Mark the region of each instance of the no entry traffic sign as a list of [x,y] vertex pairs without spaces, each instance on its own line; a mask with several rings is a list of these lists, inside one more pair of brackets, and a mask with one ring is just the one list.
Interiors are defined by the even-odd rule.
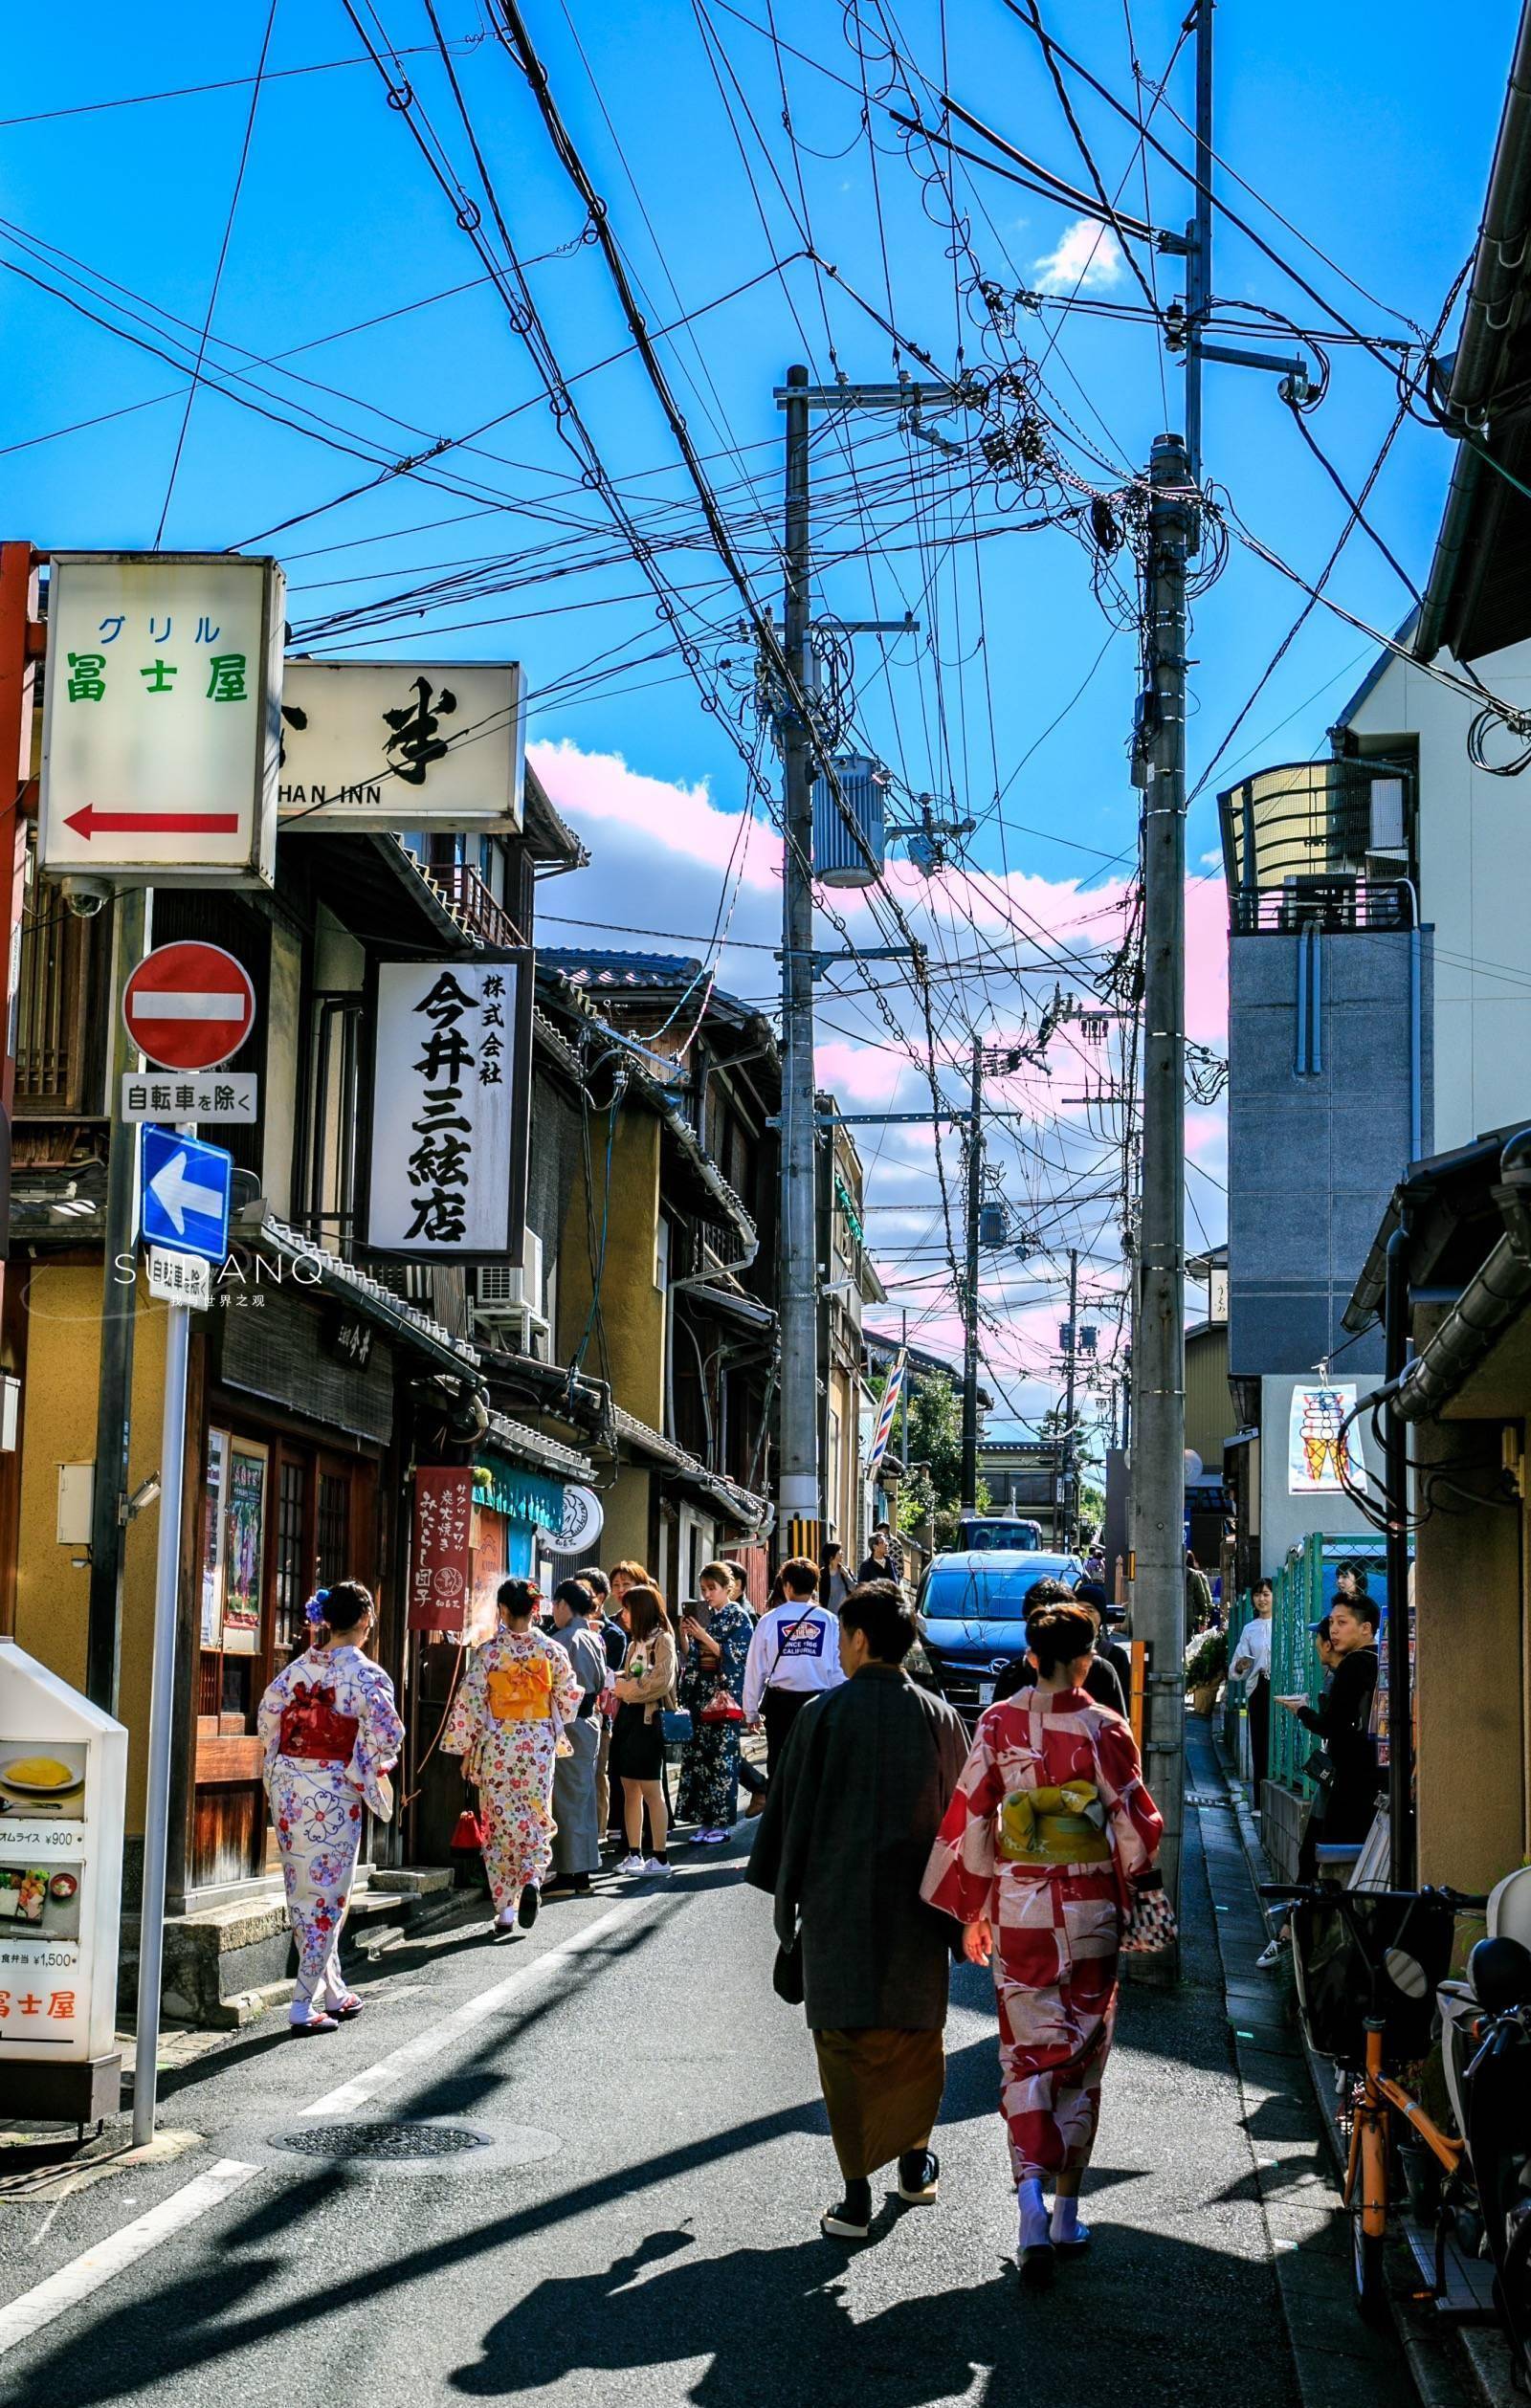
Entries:
[[154,1064],[169,1070],[195,1071],[210,1070],[227,1061],[247,1039],[255,1021],[255,998],[252,981],[242,964],[222,948],[198,941],[181,941],[156,948],[129,976],[124,989],[123,1011],[129,1037]]

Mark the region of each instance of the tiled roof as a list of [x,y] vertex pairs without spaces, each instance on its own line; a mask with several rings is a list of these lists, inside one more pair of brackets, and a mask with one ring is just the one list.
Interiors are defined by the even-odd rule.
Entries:
[[641,989],[655,986],[681,986],[699,982],[705,975],[704,964],[695,958],[590,948],[553,948],[539,946],[539,961],[560,969],[571,982],[585,987]]
[[635,1452],[645,1455],[664,1467],[667,1474],[706,1494],[747,1529],[758,1530],[769,1519],[770,1502],[724,1476],[712,1472],[698,1459],[621,1407],[613,1406],[613,1424],[616,1437]]
[[524,1425],[491,1410],[485,1444],[572,1482],[586,1484],[593,1478],[593,1466],[586,1456]]

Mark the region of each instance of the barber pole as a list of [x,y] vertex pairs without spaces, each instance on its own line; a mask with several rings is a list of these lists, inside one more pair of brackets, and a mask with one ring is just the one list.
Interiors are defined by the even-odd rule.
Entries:
[[869,1456],[868,1471],[875,1473],[880,1466],[887,1449],[907,1372],[907,1354],[901,1351],[894,1361],[882,1401]]

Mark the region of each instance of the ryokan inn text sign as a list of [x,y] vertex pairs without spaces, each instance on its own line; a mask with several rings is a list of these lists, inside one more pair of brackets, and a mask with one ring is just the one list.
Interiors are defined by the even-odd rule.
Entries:
[[274,874],[284,583],[275,561],[215,554],[56,554],[51,566],[41,801],[40,864],[48,872],[132,883],[270,885]]

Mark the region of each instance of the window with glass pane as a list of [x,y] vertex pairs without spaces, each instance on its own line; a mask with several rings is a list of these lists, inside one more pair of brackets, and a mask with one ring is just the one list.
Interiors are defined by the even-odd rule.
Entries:
[[318,1524],[319,1578],[322,1587],[349,1576],[350,1538],[349,1522],[349,1482],[346,1477],[325,1472],[320,1476]]
[[304,1544],[307,1494],[307,1466],[289,1457],[281,1462],[277,1504],[275,1643],[278,1656],[285,1657],[302,1649],[308,1635],[301,1617],[307,1592]]

